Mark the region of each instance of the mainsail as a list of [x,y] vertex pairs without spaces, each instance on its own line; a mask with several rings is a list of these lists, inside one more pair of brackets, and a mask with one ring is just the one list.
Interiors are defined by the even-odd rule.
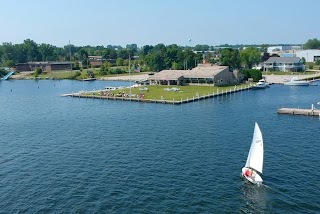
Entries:
[[245,167],[247,167],[252,168],[261,173],[262,173],[263,165],[263,157],[264,153],[263,144],[263,140],[261,131],[257,123],[255,123],[255,125],[253,137],[252,142],[248,156]]

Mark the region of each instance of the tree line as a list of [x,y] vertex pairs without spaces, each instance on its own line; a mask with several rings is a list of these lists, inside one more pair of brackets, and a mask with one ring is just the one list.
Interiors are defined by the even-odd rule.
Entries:
[[[142,70],[159,71],[166,69],[191,69],[204,60],[208,62],[223,65],[228,65],[232,69],[238,69],[243,68],[250,69],[256,64],[267,59],[268,55],[265,53],[268,46],[263,44],[259,47],[254,45],[245,47],[235,48],[227,44],[223,45],[219,48],[206,45],[197,45],[193,47],[189,47],[179,46],[175,44],[169,45],[160,44],[154,45],[146,45],[140,48],[135,44],[130,44],[125,47],[108,45],[107,47],[101,46],[75,46],[71,44],[60,47],[45,43],[39,44],[30,39],[26,39],[20,44],[14,44],[7,42],[0,45],[0,62],[3,67],[12,67],[18,63],[22,63],[38,61],[72,61],[74,65],[73,69],[79,69],[79,61],[84,66],[90,65],[89,56],[102,56],[103,60],[108,64],[104,64],[105,68],[115,65],[120,66],[127,66],[129,62],[129,56],[132,61],[132,64],[139,65]],[[303,48],[320,49],[320,40],[316,39],[309,39]]]

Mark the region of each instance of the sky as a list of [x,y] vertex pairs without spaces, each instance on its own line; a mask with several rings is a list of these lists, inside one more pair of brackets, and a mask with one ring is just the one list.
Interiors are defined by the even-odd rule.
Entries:
[[320,0],[270,0],[266,1],[252,0],[0,0],[0,43],[9,42],[15,44],[22,43],[26,39],[30,39],[39,44],[46,43],[61,47],[70,43],[76,46],[83,46],[87,45],[96,46],[119,45],[136,44],[140,47],[147,45],[154,45],[162,43],[166,45],[175,44],[183,46],[194,46],[198,44],[204,44],[212,46],[227,44],[233,45],[238,44],[299,44],[306,43],[307,39],[320,38],[320,29],[319,25],[320,15]]

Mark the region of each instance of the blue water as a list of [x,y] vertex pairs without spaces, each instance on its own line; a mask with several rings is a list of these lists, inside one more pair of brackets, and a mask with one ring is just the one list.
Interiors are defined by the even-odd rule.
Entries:
[[[318,117],[283,115],[277,115],[278,107],[293,107],[308,108],[320,100],[320,86],[296,87],[273,85],[267,90],[247,91],[183,105],[171,105],[62,97],[60,94],[86,90],[101,89],[107,86],[119,86],[127,83],[97,81],[89,82],[41,80],[0,81],[0,119],[1,123],[0,152],[0,213],[291,213],[320,213],[320,168],[319,153],[320,149],[319,134],[320,121]],[[240,177],[241,169],[245,163],[252,138],[254,122],[258,122],[264,136],[265,154],[264,169],[263,173],[264,185],[259,187],[247,183]]]

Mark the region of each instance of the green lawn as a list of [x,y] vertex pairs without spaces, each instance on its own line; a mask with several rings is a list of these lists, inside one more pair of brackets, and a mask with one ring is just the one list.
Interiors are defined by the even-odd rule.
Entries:
[[[139,95],[140,93],[144,93],[144,99],[157,100],[166,100],[173,101],[171,100],[177,101],[195,98],[198,96],[202,96],[215,93],[221,93],[222,91],[226,92],[226,90],[228,91],[233,90],[235,89],[234,85],[230,86],[178,86],[160,86],[153,85],[149,86],[144,86],[137,88],[131,88],[131,93],[134,95]],[[120,93],[123,92],[127,94],[130,94],[130,89],[128,88],[123,88],[125,89],[111,91],[115,94],[115,95]],[[163,90],[166,88],[178,88],[181,90],[177,91],[169,91]],[[248,84],[238,84],[236,88],[243,88],[248,86]],[[142,88],[146,88],[145,87],[149,89],[148,91],[142,90],[144,91],[138,89]],[[99,95],[99,92],[96,92],[95,95]],[[92,93],[88,93],[89,96]],[[135,97],[137,96],[132,96]]]
[[[87,74],[87,70],[86,69],[81,72],[78,70],[72,70],[74,71],[67,70],[57,71],[43,72],[42,74],[38,75],[38,79],[47,79],[45,78],[53,79],[51,78],[58,79],[71,79],[70,77],[76,73],[76,72],[80,72],[82,74],[75,79],[77,79],[81,80],[82,79],[88,78]],[[93,71],[95,75],[95,78],[99,79],[105,77],[126,76],[130,73],[117,74],[103,75],[99,75],[99,70],[97,69],[92,69],[92,68],[88,70],[91,71]],[[32,74],[25,76],[30,78],[35,76]],[[138,75],[142,73],[136,73],[132,72],[131,75]]]

